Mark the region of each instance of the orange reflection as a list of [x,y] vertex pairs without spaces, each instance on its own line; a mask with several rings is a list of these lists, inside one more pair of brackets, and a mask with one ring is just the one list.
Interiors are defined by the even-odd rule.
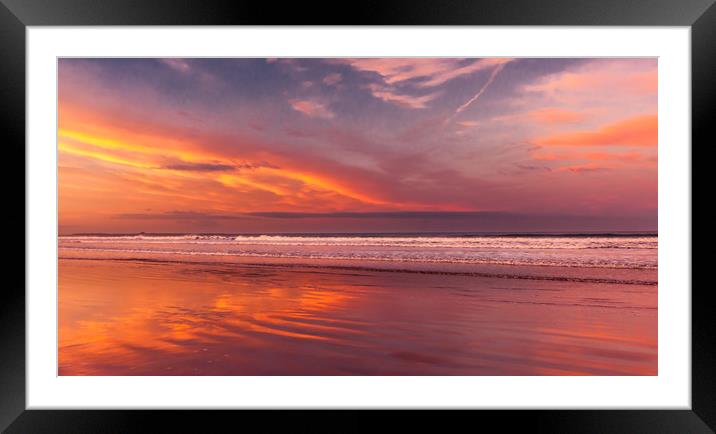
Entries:
[[60,259],[59,268],[59,375],[657,375],[656,286],[541,281],[493,278],[258,265]]

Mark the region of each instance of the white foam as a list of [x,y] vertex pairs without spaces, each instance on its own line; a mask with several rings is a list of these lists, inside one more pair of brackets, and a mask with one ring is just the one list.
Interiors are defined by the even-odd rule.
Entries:
[[322,259],[352,259],[381,261],[480,264],[549,265],[553,266],[656,269],[658,240],[657,236],[556,236],[552,237],[506,236],[441,237],[363,236],[295,236],[261,235],[256,236],[192,235],[162,236],[135,235],[131,236],[80,236],[60,237],[60,248],[78,248],[86,250],[135,252],[145,254],[153,252],[158,253],[220,255]]

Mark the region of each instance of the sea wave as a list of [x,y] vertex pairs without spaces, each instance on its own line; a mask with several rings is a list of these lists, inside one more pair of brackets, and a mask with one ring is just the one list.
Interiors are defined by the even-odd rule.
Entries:
[[388,254],[381,252],[330,252],[324,253],[291,251],[277,252],[270,252],[255,250],[207,251],[181,250],[141,249],[122,249],[118,248],[106,249],[98,247],[60,247],[66,249],[80,250],[88,252],[119,252],[129,254],[136,254],[149,255],[153,254],[168,255],[201,256],[225,256],[271,258],[285,258],[315,260],[325,259],[338,260],[356,260],[407,263],[458,264],[530,265],[535,266],[575,267],[654,270],[658,268],[656,262],[649,259],[643,260],[636,260],[632,258],[596,257],[534,255],[500,255],[487,252],[447,256],[436,254],[396,252]]
[[186,235],[134,235],[112,236],[71,236],[59,237],[65,243],[113,244],[119,242],[139,241],[147,243],[180,243],[285,246],[390,247],[465,248],[518,249],[553,249],[558,250],[565,249],[641,249],[654,250],[658,249],[658,238],[654,236],[589,236],[585,235],[571,236],[414,236],[407,237],[395,236],[305,236],[272,235]]

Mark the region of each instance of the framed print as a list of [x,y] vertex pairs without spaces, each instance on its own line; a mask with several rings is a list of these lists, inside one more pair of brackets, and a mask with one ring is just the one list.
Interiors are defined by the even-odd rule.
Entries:
[[545,431],[714,432],[713,297],[692,282],[692,143],[712,143],[715,8],[710,1],[589,4],[578,2],[487,4],[381,3],[375,14],[315,18],[309,9],[270,11],[252,4],[153,4],[139,11],[122,2],[104,2],[101,9],[84,2],[2,2],[2,49],[7,66],[2,92],[8,149],[12,150],[8,181],[24,176],[25,190],[8,188],[9,199],[8,230],[11,239],[24,226],[23,251],[8,260],[25,263],[23,278],[14,272],[3,303],[2,427],[9,432],[138,431],[150,420],[184,429],[220,430],[235,414],[208,409],[469,409],[504,424],[504,409],[520,415],[505,423],[512,428],[541,425]]

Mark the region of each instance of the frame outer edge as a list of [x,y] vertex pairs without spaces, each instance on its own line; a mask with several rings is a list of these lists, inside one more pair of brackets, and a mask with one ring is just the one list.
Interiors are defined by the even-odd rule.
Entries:
[[[703,151],[716,145],[716,135],[714,131],[714,109],[716,109],[716,80],[713,75],[716,70],[716,4],[712,4],[693,24],[691,29],[692,47],[692,198],[692,234],[693,232],[693,186],[713,182],[713,177],[709,180],[696,178],[693,166],[693,150],[697,145]],[[716,308],[715,298],[711,285],[703,284],[698,287],[692,286],[692,409],[712,430],[716,431],[716,331],[714,315]],[[693,269],[698,268],[703,275],[712,265],[707,263],[714,255],[694,255],[692,243],[692,283],[693,281]],[[704,224],[698,223],[702,231],[701,236],[712,238]],[[707,243],[705,238],[701,244]]]
[[632,25],[643,26],[690,26],[714,0],[599,0],[512,0],[508,1],[492,0],[366,0],[342,11],[336,9],[334,2],[314,0],[310,2],[286,2],[279,8],[267,3],[244,0],[153,0],[149,2],[138,0],[2,0],[27,26],[44,25],[303,25],[449,25],[576,25],[599,26]]
[[[2,61],[0,87],[0,123],[4,137],[3,143],[7,165],[2,171],[6,209],[4,217],[4,236],[8,237],[8,246],[13,245],[12,249],[7,250],[5,270],[10,271],[2,287],[0,307],[0,429],[4,429],[25,410],[25,266],[25,189],[19,186],[20,178],[25,182],[25,25],[4,4],[0,4],[0,57]],[[17,204],[23,204],[19,210]]]
[[[153,19],[134,19],[122,13],[119,18],[109,18],[105,15],[81,14],[77,19],[67,13],[53,15],[54,9],[39,10],[38,1],[28,1],[30,10],[18,11],[25,20],[21,20],[5,5],[12,2],[16,11],[18,2],[3,0],[0,4],[0,53],[3,59],[3,78],[0,82],[0,101],[7,110],[0,110],[0,121],[6,136],[6,144],[16,156],[22,155],[23,164],[19,166],[24,178],[25,172],[25,23],[52,25],[84,24],[89,25],[116,24],[139,24]],[[651,15],[647,20],[630,17],[633,24],[640,24],[683,25],[683,18],[696,8],[702,10],[705,2],[707,9],[692,22],[692,144],[702,143],[704,147],[716,143],[712,122],[716,98],[716,85],[711,75],[716,69],[716,6],[711,1],[690,1],[688,13],[680,13],[678,18],[666,22]],[[0,429],[4,429],[18,417],[25,419],[33,413],[39,418],[41,412],[24,412],[25,408],[25,279],[23,274],[22,278],[10,280],[3,293],[3,301],[0,305],[0,400]],[[692,402],[693,414],[712,430],[716,430],[716,376],[715,365],[716,334],[713,317],[715,307],[708,287],[701,292],[692,292],[692,358]],[[25,209],[23,205],[23,213],[9,214],[8,223],[15,246],[20,244],[20,226],[25,228]],[[24,191],[8,189],[8,203],[25,203]],[[3,172],[8,186],[17,185],[17,173]],[[613,18],[609,20],[597,19],[582,24],[613,24],[624,19]],[[172,15],[168,24],[188,23],[193,20]],[[72,3],[75,7],[83,2],[62,0],[55,3],[58,8]],[[22,260],[18,254],[16,262],[25,260],[24,231]],[[116,12],[121,2],[117,2],[108,9]],[[674,2],[675,9],[685,7]],[[444,15],[437,19],[442,22],[446,20]],[[543,20],[537,18],[533,24]],[[80,418],[80,412],[73,412]],[[496,18],[502,23],[504,19]]]
[[[237,421],[243,426],[255,425],[264,427],[270,432],[279,430],[270,428],[288,425],[289,430],[298,427],[309,427],[318,432],[332,432],[337,430],[341,432],[370,432],[376,425],[371,416],[386,416],[385,410],[327,410],[318,415],[312,411],[282,410],[283,420],[271,410],[232,411],[218,410],[179,411],[175,410],[126,410],[122,411],[104,410],[33,410],[22,413],[5,433],[9,434],[46,433],[65,432],[86,433],[156,432],[155,425],[162,432],[236,432]],[[499,426],[501,432],[574,433],[602,434],[612,432],[625,433],[672,434],[676,433],[705,434],[714,432],[691,410],[514,410],[506,414],[504,410],[451,410],[429,411],[398,410],[393,413],[406,422],[411,422],[416,426],[438,432],[458,426]],[[316,417],[321,417],[322,423],[316,424]],[[335,419],[325,419],[326,413]]]

